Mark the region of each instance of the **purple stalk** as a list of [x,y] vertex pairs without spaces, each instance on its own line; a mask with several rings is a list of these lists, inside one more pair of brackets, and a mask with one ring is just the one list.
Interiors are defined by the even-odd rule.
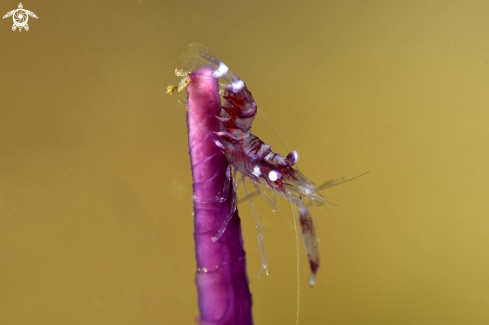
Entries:
[[200,315],[199,320],[201,325],[220,324],[246,325],[253,324],[251,312],[252,302],[248,284],[245,255],[238,211],[236,210],[222,237],[216,243],[212,240],[230,212],[234,193],[231,181],[229,185],[229,194],[224,202],[216,202],[214,198],[223,196],[223,189],[226,178],[227,159],[221,151],[212,140],[212,136],[209,132],[220,131],[220,121],[215,117],[220,115],[221,109],[217,79],[212,76],[213,70],[209,66],[189,74],[190,82],[187,87],[188,95],[188,114],[187,121],[188,125],[189,147],[193,180],[194,198],[194,208],[195,246],[197,265],[196,282],[198,293]]

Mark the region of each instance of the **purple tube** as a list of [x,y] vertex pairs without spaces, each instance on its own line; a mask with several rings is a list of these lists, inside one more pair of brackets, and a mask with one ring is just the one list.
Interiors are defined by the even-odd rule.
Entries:
[[199,320],[201,325],[219,324],[248,325],[253,323],[251,311],[252,303],[251,296],[248,286],[245,255],[238,211],[236,210],[222,237],[216,243],[212,240],[230,212],[232,199],[235,194],[230,181],[229,194],[224,202],[215,201],[216,197],[222,196],[228,163],[225,156],[212,140],[212,136],[209,132],[220,131],[220,121],[215,117],[220,115],[221,105],[218,90],[218,80],[212,76],[213,71],[212,67],[205,67],[190,74],[190,82],[187,87],[188,95],[188,114],[187,118],[189,142],[194,194],[194,208],[195,246],[197,265],[196,282],[198,293],[200,315]]

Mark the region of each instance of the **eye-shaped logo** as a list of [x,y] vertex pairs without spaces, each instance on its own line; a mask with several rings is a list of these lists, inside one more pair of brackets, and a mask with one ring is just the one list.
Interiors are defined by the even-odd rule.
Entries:
[[39,17],[32,12],[28,10],[23,9],[23,7],[22,3],[19,3],[18,8],[19,9],[13,10],[4,15],[3,18],[4,19],[8,17],[13,16],[13,21],[12,30],[14,31],[18,28],[20,33],[23,27],[27,32],[29,29],[29,27],[27,23],[28,21],[28,16],[30,16],[37,19]]

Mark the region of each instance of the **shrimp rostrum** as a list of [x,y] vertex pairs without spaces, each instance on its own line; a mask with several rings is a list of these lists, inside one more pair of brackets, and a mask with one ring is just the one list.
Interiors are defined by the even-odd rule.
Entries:
[[[262,265],[259,275],[264,269],[268,275],[268,264],[264,246],[263,231],[248,188],[247,178],[256,189],[272,206],[277,211],[276,200],[270,199],[262,188],[269,188],[275,198],[278,194],[299,208],[299,217],[304,245],[309,262],[311,275],[310,283],[313,287],[319,266],[319,255],[314,224],[306,205],[320,206],[326,202],[325,198],[320,194],[319,190],[336,185],[339,181],[330,182],[319,188],[294,167],[300,157],[296,151],[292,151],[285,157],[273,152],[270,146],[266,144],[251,132],[252,123],[257,113],[257,105],[245,83],[214,55],[208,49],[197,43],[192,43],[189,50],[184,53],[181,58],[190,72],[176,71],[177,75],[184,77],[180,83],[178,90],[185,88],[189,81],[187,74],[202,68],[211,66],[213,70],[213,77],[218,78],[222,87],[220,93],[222,101],[222,110],[220,116],[215,117],[221,122],[221,130],[210,135],[225,155],[229,163],[226,182],[223,188],[223,197],[215,200],[225,200],[228,194],[229,182],[233,179],[234,191],[239,184],[236,180],[237,172],[241,174],[243,185],[248,195],[258,232],[258,243]],[[235,193],[230,213],[214,237],[215,241],[219,240],[236,209],[237,202]],[[173,92],[177,87],[169,87],[168,91]],[[233,166],[234,173],[230,172]],[[207,133],[211,132],[204,129]]]

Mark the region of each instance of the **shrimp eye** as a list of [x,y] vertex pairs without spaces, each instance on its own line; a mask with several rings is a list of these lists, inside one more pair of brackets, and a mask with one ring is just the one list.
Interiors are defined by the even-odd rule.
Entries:
[[278,175],[276,171],[273,170],[269,172],[268,176],[270,180],[270,181],[274,182],[278,179]]
[[289,153],[286,158],[290,163],[290,166],[292,166],[296,164],[299,159],[299,155],[297,151],[293,151]]

